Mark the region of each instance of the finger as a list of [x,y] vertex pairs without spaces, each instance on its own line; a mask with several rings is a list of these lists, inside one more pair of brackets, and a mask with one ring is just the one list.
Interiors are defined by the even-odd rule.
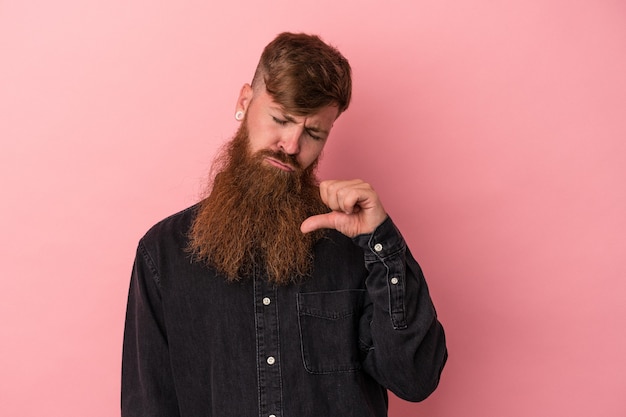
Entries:
[[360,180],[328,180],[320,183],[320,195],[325,204],[332,210],[339,211],[349,214],[353,212],[355,206],[361,197],[360,196],[363,182]]
[[358,204],[363,198],[363,191],[357,188],[350,186],[342,188],[337,191],[337,201],[339,208],[339,210],[347,214],[351,214],[358,211]]
[[337,210],[338,206],[336,199],[336,195],[334,193],[331,188],[337,181],[335,180],[327,180],[321,182],[319,186],[320,196],[325,205],[333,210]]
[[330,212],[325,214],[315,215],[305,219],[301,225],[300,229],[302,233],[309,233],[313,231],[325,228],[335,229],[334,213]]
[[370,185],[361,181],[354,184],[349,184],[337,190],[339,209],[348,214],[359,212],[361,209],[366,208],[367,204],[363,205],[365,203],[372,200],[375,195]]

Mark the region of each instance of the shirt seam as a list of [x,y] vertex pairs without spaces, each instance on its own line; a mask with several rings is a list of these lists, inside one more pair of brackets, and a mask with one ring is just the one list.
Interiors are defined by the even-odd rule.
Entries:
[[145,262],[149,269],[152,275],[153,279],[161,289],[161,280],[159,272],[153,259],[143,243],[144,242],[139,242],[139,249],[141,252]]

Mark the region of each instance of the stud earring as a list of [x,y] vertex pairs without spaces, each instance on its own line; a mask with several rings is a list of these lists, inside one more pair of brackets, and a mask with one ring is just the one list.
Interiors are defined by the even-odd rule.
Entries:
[[237,111],[235,114],[235,118],[237,121],[241,121],[243,119],[244,113],[243,111]]

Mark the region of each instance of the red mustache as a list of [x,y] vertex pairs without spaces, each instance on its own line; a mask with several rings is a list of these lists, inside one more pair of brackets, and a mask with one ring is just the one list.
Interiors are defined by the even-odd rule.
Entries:
[[297,172],[303,171],[301,166],[297,160],[295,155],[289,155],[283,152],[267,150],[260,150],[255,153],[255,159],[261,160],[266,157],[272,158],[280,162],[288,165],[292,167]]

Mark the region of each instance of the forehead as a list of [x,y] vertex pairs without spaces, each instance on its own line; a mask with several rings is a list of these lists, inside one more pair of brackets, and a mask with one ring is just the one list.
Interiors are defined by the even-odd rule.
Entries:
[[300,121],[307,120],[318,121],[321,123],[332,124],[339,115],[339,110],[336,104],[325,106],[310,113],[303,114],[290,111],[287,109],[280,103],[274,100],[274,99],[264,88],[259,91],[255,91],[255,99],[258,99],[259,104],[261,104],[267,107],[271,110],[280,113],[280,115],[289,119],[292,121]]

